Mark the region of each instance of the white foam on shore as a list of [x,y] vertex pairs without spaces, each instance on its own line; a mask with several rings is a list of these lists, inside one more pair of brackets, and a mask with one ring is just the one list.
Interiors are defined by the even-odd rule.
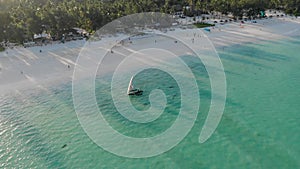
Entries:
[[[18,92],[23,89],[33,88],[47,89],[48,86],[70,81],[72,80],[73,70],[78,56],[86,41],[82,40],[80,41],[74,41],[63,44],[54,44],[40,47],[40,46],[28,48],[18,47],[0,53],[0,94],[4,94],[8,92]],[[267,40],[275,40],[285,38],[290,38],[294,36],[300,36],[300,19],[293,19],[285,17],[286,18],[280,18],[257,20],[257,23],[246,22],[245,24],[236,23],[230,23],[223,25],[218,25],[209,32],[205,33],[217,48],[221,48],[227,46],[249,42],[257,42]],[[149,37],[133,39],[133,44],[135,49],[139,49],[139,46],[143,45],[143,47],[154,43],[153,38]],[[186,29],[186,38],[193,38],[195,32],[200,31],[199,29]],[[166,49],[170,49],[170,43],[175,43],[170,40],[170,41],[159,42],[160,47],[166,47]],[[171,34],[179,31],[179,27],[173,31],[167,32]],[[205,49],[205,45],[199,45],[199,49]],[[175,46],[173,50],[178,50]]]

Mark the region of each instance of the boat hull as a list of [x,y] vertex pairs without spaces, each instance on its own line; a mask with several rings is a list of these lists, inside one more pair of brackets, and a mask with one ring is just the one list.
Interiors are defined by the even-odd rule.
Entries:
[[128,92],[128,95],[142,95],[143,93],[143,91],[138,89],[134,90],[132,90]]

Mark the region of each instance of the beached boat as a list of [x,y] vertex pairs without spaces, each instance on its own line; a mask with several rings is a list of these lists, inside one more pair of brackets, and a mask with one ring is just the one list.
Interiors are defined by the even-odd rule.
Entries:
[[133,83],[133,76],[132,76],[130,81],[129,84],[127,92],[128,95],[142,95],[143,94],[143,90],[137,89],[139,88],[136,89],[134,88]]

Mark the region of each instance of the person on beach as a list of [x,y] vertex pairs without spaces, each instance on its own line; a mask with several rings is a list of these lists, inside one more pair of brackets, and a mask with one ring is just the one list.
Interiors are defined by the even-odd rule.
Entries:
[[67,69],[70,69],[70,65],[66,66],[69,68]]

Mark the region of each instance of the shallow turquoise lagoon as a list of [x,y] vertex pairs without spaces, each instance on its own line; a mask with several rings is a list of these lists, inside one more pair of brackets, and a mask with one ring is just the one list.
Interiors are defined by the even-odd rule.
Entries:
[[[185,56],[181,57],[189,66],[195,75],[200,91],[201,105],[196,123],[188,135],[179,145],[167,152],[156,157],[141,159],[134,159],[119,157],[104,150],[91,141],[81,127],[73,107],[71,82],[50,87],[48,91],[28,90],[20,94],[1,95],[0,100],[0,168],[173,168],[267,168],[300,168],[300,55],[299,51],[300,43],[300,38],[257,43],[251,43],[233,46],[218,50],[224,66],[227,79],[227,95],[226,106],[223,117],[216,131],[207,142],[199,145],[198,138],[208,112],[211,96],[209,79],[204,66],[201,61],[191,56]],[[144,124],[132,123],[121,116],[115,108],[110,95],[110,76],[98,77],[96,81],[96,89],[98,105],[104,116],[112,127],[125,135],[135,137],[145,137],[154,136],[168,129],[176,119],[180,108],[180,92],[175,80],[167,73],[154,69],[150,69],[140,73],[135,79],[136,86],[141,86],[145,91],[144,96],[131,98],[132,103],[138,110],[145,110],[150,107],[148,98],[149,92],[154,89],[160,89],[164,91],[168,100],[166,109],[160,118],[150,123]]]

